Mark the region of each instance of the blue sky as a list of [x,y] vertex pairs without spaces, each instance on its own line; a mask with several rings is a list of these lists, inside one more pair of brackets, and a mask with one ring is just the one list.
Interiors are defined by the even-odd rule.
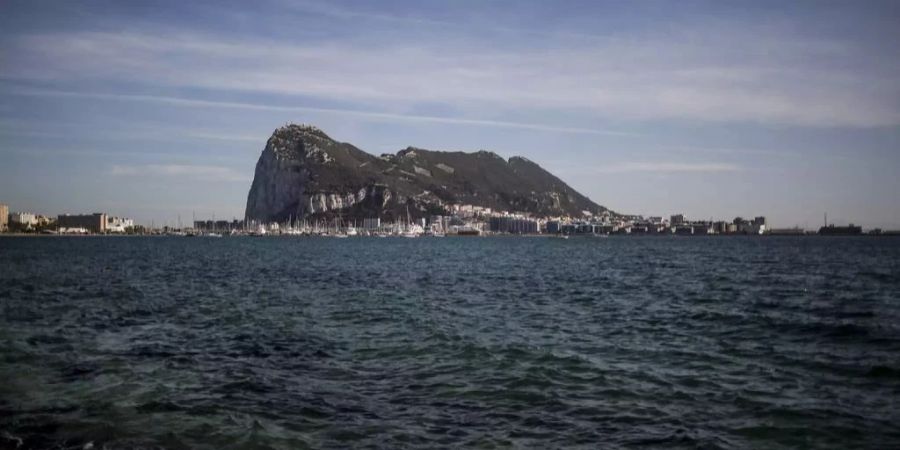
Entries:
[[504,156],[521,155],[538,162],[599,203],[620,212],[653,215],[680,213],[696,218],[766,215],[775,226],[818,227],[826,210],[833,221],[900,229],[900,5],[895,2],[566,2],[298,1],[222,2],[6,1],[0,2],[0,201],[16,209],[49,214],[103,211],[161,225],[197,217],[241,218],[257,158],[272,130],[286,122],[310,123],[371,153],[394,152],[409,145],[439,150],[492,150]]

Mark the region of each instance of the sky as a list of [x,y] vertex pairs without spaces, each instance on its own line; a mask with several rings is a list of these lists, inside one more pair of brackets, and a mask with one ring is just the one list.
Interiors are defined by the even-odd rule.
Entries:
[[437,150],[491,150],[505,157],[519,155],[532,159],[599,204],[621,213],[665,216],[678,213],[697,219],[767,216],[772,226],[818,228],[827,212],[829,221],[900,230],[900,2],[848,1],[749,2],[695,1],[416,1],[350,2],[309,0],[156,2],[0,0],[0,201],[14,210],[50,215],[102,211],[158,226],[196,218],[241,219],[257,159],[273,129],[288,123],[314,124],[335,138],[377,155],[413,146]]

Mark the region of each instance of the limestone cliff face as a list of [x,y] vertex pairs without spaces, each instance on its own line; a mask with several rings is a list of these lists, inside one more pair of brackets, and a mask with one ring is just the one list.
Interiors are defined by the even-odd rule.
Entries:
[[284,141],[273,136],[269,141],[262,153],[257,163],[254,178],[248,197],[246,212],[246,217],[262,219],[297,209],[299,200],[303,198],[306,193],[306,188],[310,178],[310,172],[305,156],[305,149],[300,150],[304,153],[304,158],[294,157],[288,154],[294,152],[297,148],[289,149]]
[[527,212],[537,215],[580,215],[584,211],[598,213],[605,210],[532,162],[520,157],[505,160],[494,153],[482,151],[473,153],[431,151],[410,147],[397,153],[375,157],[349,144],[336,142],[314,126],[290,125],[276,130],[269,139],[257,163],[253,182],[247,199],[246,218],[259,221],[276,221],[313,216],[341,216],[348,218],[381,217],[388,220],[405,216],[407,209],[414,217],[442,213],[450,203],[469,204],[502,210]]

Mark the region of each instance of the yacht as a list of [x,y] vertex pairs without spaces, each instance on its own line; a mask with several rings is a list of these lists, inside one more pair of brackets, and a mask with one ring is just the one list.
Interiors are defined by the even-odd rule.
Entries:
[[251,236],[262,237],[260,236],[264,236],[268,233],[266,229],[263,225],[259,225],[257,229],[250,234]]

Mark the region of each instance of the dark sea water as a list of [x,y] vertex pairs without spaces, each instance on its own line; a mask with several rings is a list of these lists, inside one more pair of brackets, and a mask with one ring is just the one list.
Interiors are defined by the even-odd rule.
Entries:
[[0,448],[136,448],[599,448],[900,448],[900,238],[798,238],[614,237],[607,239],[488,238],[354,239],[304,238],[0,238]]

